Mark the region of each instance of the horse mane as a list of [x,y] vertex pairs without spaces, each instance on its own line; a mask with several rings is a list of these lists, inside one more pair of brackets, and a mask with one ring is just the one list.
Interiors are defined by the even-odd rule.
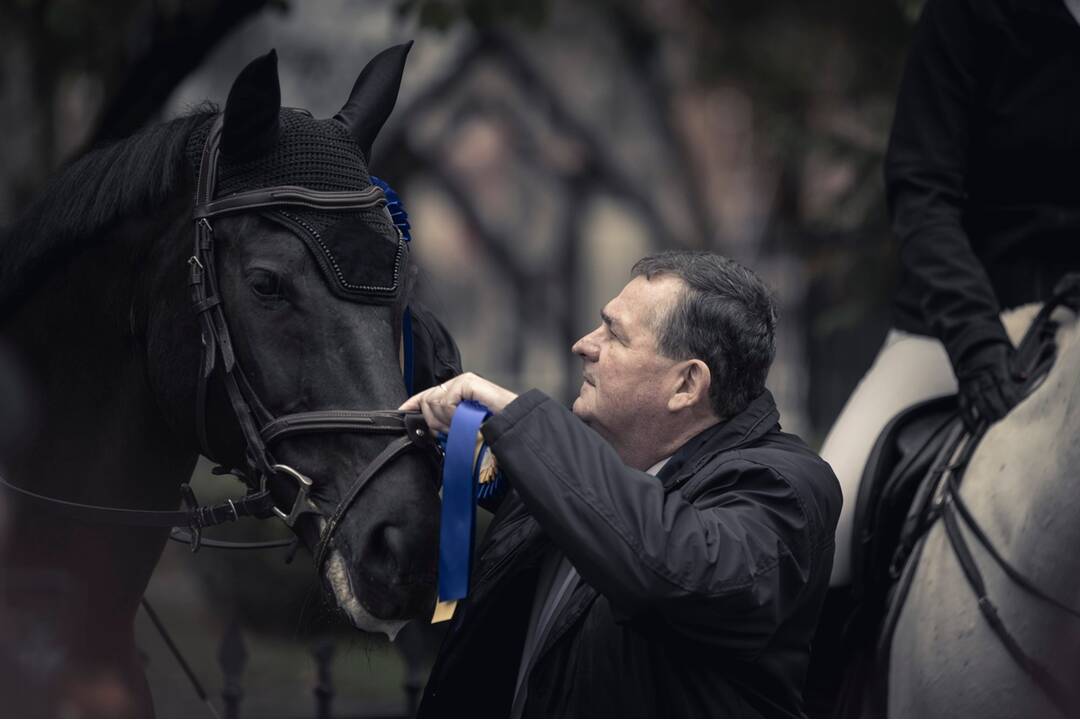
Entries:
[[18,219],[0,234],[0,317],[8,313],[59,264],[100,237],[109,226],[126,217],[149,212],[168,199],[182,186],[193,181],[193,173],[186,155],[187,142],[191,133],[218,110],[216,106],[205,102],[185,115],[168,122],[153,126],[127,139],[90,151],[53,176],[42,193]]

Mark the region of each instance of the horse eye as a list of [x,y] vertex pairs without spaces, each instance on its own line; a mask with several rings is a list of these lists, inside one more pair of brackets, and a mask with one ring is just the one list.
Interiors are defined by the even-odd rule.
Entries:
[[281,294],[281,279],[279,275],[268,270],[262,269],[254,269],[248,273],[248,281],[250,286],[255,294],[264,297],[279,297]]

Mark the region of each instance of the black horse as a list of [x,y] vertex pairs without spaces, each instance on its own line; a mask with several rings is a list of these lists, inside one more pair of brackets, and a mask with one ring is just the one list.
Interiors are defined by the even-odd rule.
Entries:
[[[356,411],[397,407],[406,397],[398,359],[409,274],[408,252],[367,174],[372,143],[395,104],[408,45],[378,54],[361,73],[345,106],[333,119],[316,120],[304,111],[281,107],[275,53],[254,60],[235,80],[222,114],[209,106],[79,159],[59,174],[44,194],[0,239],[0,329],[34,390],[34,419],[23,441],[0,460],[0,475],[13,486],[80,504],[175,511],[200,450],[227,468],[245,469],[249,482],[264,476],[275,507],[302,511],[292,529],[326,560],[318,566],[325,587],[357,627],[393,633],[408,619],[431,612],[434,592],[438,501],[433,463],[423,453],[385,451],[401,439],[325,422],[334,412],[358,425],[372,420]],[[0,493],[0,686],[5,714],[149,715],[153,706],[133,641],[134,615],[169,533],[165,528],[138,528],[77,520],[11,491]],[[322,420],[301,434],[251,431],[267,417]],[[278,191],[278,204],[250,202],[268,187]],[[210,154],[217,174],[206,197],[203,182]],[[228,387],[232,368],[243,368],[239,390]],[[312,479],[310,502],[300,496],[298,483]],[[208,254],[191,253],[194,233]],[[246,198],[237,212],[219,204]]]

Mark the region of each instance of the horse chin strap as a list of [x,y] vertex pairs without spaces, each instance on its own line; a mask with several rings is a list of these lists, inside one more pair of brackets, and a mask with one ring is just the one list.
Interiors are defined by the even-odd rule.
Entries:
[[[332,211],[386,208],[384,192],[375,185],[362,191],[326,192],[291,186],[280,186],[238,193],[219,200],[213,200],[224,118],[220,114],[214,121],[202,152],[193,216],[195,223],[195,247],[189,262],[189,283],[193,305],[200,321],[203,350],[196,395],[196,427],[202,451],[208,457],[214,457],[208,439],[206,416],[207,386],[220,358],[220,376],[245,442],[245,472],[238,473],[253,491],[247,498],[266,497],[268,510],[292,528],[303,514],[323,514],[308,497],[314,482],[301,471],[274,461],[268,445],[292,435],[329,432],[399,435],[366,466],[325,521],[315,553],[316,569],[320,568],[328,553],[332,537],[342,518],[366,484],[390,463],[408,450],[420,450],[436,459],[440,450],[421,415],[387,411],[326,410],[275,416],[266,409],[239,366],[223,310],[216,270],[212,220],[225,215],[286,207]],[[296,496],[290,508],[281,509],[269,499],[268,479],[277,476],[296,482]]]

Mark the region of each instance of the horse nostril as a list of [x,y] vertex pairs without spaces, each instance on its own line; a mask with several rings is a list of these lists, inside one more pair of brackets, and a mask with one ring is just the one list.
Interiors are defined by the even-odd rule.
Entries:
[[387,526],[383,532],[384,543],[389,553],[396,558],[403,559],[407,556],[408,552],[406,537],[405,532],[400,528],[393,526]]
[[372,534],[371,541],[371,549],[377,561],[393,568],[400,568],[405,564],[408,557],[408,551],[406,534],[401,528],[391,525],[383,525]]

